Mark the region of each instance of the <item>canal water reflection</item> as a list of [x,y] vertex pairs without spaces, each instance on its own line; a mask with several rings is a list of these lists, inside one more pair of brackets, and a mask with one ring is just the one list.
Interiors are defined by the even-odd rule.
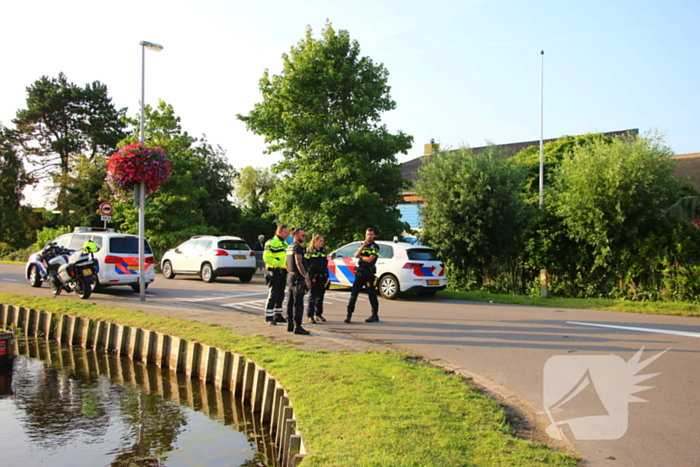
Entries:
[[251,411],[228,391],[216,390],[213,385],[159,367],[76,347],[64,346],[38,339],[16,339],[16,359],[11,368],[0,369],[0,463],[4,465],[30,467],[38,465],[83,466],[275,466],[273,450],[269,437]]

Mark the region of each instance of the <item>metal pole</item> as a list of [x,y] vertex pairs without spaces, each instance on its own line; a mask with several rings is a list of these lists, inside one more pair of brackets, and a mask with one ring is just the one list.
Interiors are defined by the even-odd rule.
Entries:
[[543,62],[544,52],[542,49],[541,54],[541,85],[540,108],[540,162],[539,185],[539,203],[540,209],[543,205],[544,183],[544,164],[543,141]]
[[[145,227],[145,184],[142,182],[139,187],[139,203],[138,220],[139,226],[138,230],[139,274],[139,291],[140,301],[145,301],[144,259]],[[145,45],[141,43],[142,47],[142,75],[141,98],[140,133],[140,142],[144,144],[144,134],[145,118],[144,114],[145,104]]]

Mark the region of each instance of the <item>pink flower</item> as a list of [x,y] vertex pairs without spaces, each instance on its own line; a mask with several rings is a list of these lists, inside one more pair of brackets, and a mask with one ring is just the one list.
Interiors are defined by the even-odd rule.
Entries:
[[108,159],[106,179],[111,189],[116,195],[124,197],[129,195],[134,186],[140,183],[145,183],[147,194],[151,194],[157,190],[161,184],[169,179],[171,172],[171,166],[163,149],[159,147],[149,148],[137,142],[121,148]]

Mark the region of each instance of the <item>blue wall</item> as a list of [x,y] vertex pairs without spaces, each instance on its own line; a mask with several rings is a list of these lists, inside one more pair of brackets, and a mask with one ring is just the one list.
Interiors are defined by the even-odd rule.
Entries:
[[401,221],[408,223],[412,229],[422,229],[422,219],[419,210],[420,204],[416,203],[401,203],[396,205],[401,213]]

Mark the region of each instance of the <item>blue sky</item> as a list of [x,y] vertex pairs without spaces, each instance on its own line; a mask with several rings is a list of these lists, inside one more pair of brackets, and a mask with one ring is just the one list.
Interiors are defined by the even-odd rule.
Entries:
[[327,19],[359,41],[363,54],[388,68],[391,94],[398,107],[383,118],[391,131],[401,130],[415,137],[414,146],[399,162],[422,156],[423,145],[433,138],[446,147],[538,140],[540,132],[540,50],[544,50],[544,138],[635,128],[660,131],[676,154],[700,152],[696,114],[700,108],[699,70],[700,66],[700,1],[570,1],[463,0],[399,1],[279,1],[151,0],[111,2],[38,0],[30,2],[5,2],[0,37],[4,65],[0,74],[0,121],[9,126],[17,111],[25,106],[26,87],[43,75],[55,77],[62,70],[72,82],[83,85],[96,79],[106,84],[116,106],[129,108],[131,116],[138,110],[141,88],[141,39],[162,44],[166,48],[160,53],[146,51],[146,103],[155,104],[159,98],[173,105],[186,131],[223,147],[235,167],[271,165],[280,159],[276,155],[263,155],[263,138],[249,133],[234,115],[247,112],[261,99],[257,83],[266,67],[274,73],[281,69],[281,55],[303,38],[308,24],[317,38]]

